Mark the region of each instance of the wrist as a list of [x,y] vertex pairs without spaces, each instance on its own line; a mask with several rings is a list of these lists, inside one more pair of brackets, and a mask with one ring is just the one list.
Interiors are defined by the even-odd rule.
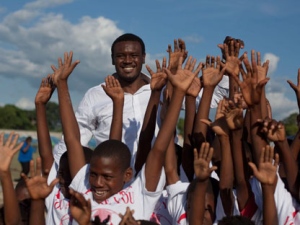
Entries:
[[3,169],[5,170],[0,170],[0,179],[6,180],[6,179],[10,178],[11,180],[11,174],[9,169]]

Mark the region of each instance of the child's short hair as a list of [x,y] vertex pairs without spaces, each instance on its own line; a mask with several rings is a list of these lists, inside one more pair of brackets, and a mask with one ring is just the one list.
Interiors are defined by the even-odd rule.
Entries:
[[[92,155],[93,154],[93,150],[90,149],[90,148],[83,146],[82,146],[84,154],[86,164],[87,163],[89,163]],[[59,164],[61,165],[61,163],[66,163],[64,162],[68,163],[68,151],[66,151],[61,155]]]
[[255,223],[249,219],[249,218],[238,215],[234,216],[229,216],[223,217],[223,219],[219,221],[218,220],[218,225],[255,225]]
[[114,158],[119,165],[122,170],[125,170],[130,167],[131,158],[131,154],[129,149],[127,145],[120,141],[116,140],[108,140],[101,143],[95,148],[93,153],[92,155],[92,159],[101,157],[106,158]]

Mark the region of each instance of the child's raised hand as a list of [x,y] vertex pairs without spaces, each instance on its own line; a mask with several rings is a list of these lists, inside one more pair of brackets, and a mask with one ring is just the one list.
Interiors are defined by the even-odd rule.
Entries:
[[151,80],[150,84],[151,90],[161,91],[164,86],[166,85],[167,79],[167,75],[164,70],[166,67],[166,58],[164,57],[162,62],[162,66],[161,68],[160,64],[158,60],[156,60],[156,68],[157,66],[156,74],[147,64],[146,67],[151,76]]
[[196,63],[196,59],[192,59],[191,55],[187,61],[184,68],[182,68],[183,57],[180,57],[178,67],[176,74],[172,74],[169,69],[165,69],[166,72],[169,80],[173,86],[174,89],[178,89],[184,92],[185,93],[191,84],[193,80],[199,73],[202,67],[202,63],[199,63],[195,71],[194,67]]
[[168,47],[167,52],[169,53],[169,57],[168,68],[170,71],[176,70],[178,68],[179,60],[180,57],[184,57],[183,58],[182,64],[184,62],[187,57],[188,53],[186,50],[185,42],[181,39],[176,40],[175,38],[174,43],[174,51],[172,51],[172,49],[171,45],[168,45]]
[[114,76],[108,75],[105,79],[105,85],[102,85],[102,87],[107,95],[114,101],[117,100],[123,100],[124,98],[124,92],[119,82]]
[[300,67],[298,70],[297,81],[297,85],[295,85],[292,81],[288,80],[287,81],[290,86],[294,91],[295,92],[298,104],[299,111],[300,109]]
[[274,149],[268,145],[262,149],[260,158],[259,163],[257,168],[255,164],[251,162],[249,162],[249,166],[252,168],[254,175],[260,183],[266,185],[275,186],[277,182],[277,169],[279,162],[279,155],[276,153],[274,158]]
[[202,85],[199,77],[195,76],[193,80],[187,91],[186,95],[191,96],[195,98],[197,97],[202,87]]
[[262,81],[262,80],[266,79],[268,71],[269,65],[269,60],[265,60],[267,61],[262,64],[261,63],[261,56],[260,52],[256,52],[257,66],[258,78],[258,82]]
[[70,203],[70,212],[73,218],[77,221],[79,225],[86,225],[90,224],[91,218],[91,203],[90,199],[86,200],[82,194],[73,190],[74,189],[71,189],[69,190],[72,197],[71,196]]
[[240,87],[242,93],[245,101],[248,106],[252,106],[259,103],[260,101],[263,88],[269,80],[269,78],[259,79],[258,74],[257,60],[256,60],[255,56],[255,52],[253,49],[251,52],[251,65],[247,57],[247,53],[244,53],[243,61],[244,67],[245,65],[246,69],[245,71],[241,64],[240,69],[240,71],[242,75],[243,81],[239,81],[238,77],[233,77]]
[[77,60],[73,63],[72,62],[73,53],[71,50],[70,53],[66,52],[64,54],[64,62],[59,56],[58,61],[58,68],[57,68],[53,65],[51,65],[51,67],[54,73],[53,74],[53,80],[55,85],[57,85],[58,81],[61,80],[67,80],[69,76],[72,72],[74,69],[80,62],[81,61]]
[[221,67],[221,63],[220,58],[218,55],[215,61],[215,57],[206,56],[206,63],[202,70],[202,74],[203,84],[204,88],[209,87],[213,87],[213,88],[221,81],[223,76],[225,72],[225,66],[222,70]]
[[224,50],[223,48],[224,58],[226,59],[225,63],[222,63],[222,66],[225,67],[226,73],[232,76],[238,77],[240,72],[239,68],[242,58],[239,58],[240,43],[232,40],[228,44],[224,43],[223,46]]
[[22,146],[23,143],[21,143],[17,144],[18,139],[19,135],[16,134],[15,135],[13,131],[9,136],[5,143],[4,138],[4,133],[1,133],[0,136],[0,173],[8,172],[10,169],[11,160],[16,153],[18,151],[19,151]]
[[229,135],[229,131],[224,114],[224,108],[227,100],[223,99],[219,101],[215,117],[215,121],[213,122],[208,121],[210,120],[205,119],[201,119],[201,121],[211,127],[215,133],[219,136],[224,136],[228,137]]
[[118,224],[121,225],[140,225],[140,222],[136,221],[133,216],[134,212],[134,210],[130,210],[129,206],[128,208],[127,206],[126,211],[124,215],[120,214],[119,215],[121,218],[122,219],[120,223]]
[[56,87],[55,86],[52,80],[51,75],[49,75],[45,78],[43,78],[38,91],[35,98],[35,104],[46,104],[50,99]]
[[224,112],[225,117],[228,127],[230,130],[234,130],[241,129],[243,126],[243,113],[242,104],[236,104],[232,101],[230,100],[229,99],[228,104],[225,105]]
[[201,182],[203,182],[207,180],[210,176],[213,171],[217,169],[216,165],[210,168],[209,165],[213,155],[213,148],[210,148],[209,143],[205,142],[203,143],[202,144],[199,153],[198,153],[197,149],[194,149],[194,169],[196,178]]
[[30,160],[30,178],[25,175],[26,174],[21,174],[22,178],[25,180],[26,186],[30,195],[31,198],[35,200],[44,199],[50,194],[53,189],[54,186],[59,182],[58,178],[54,179],[49,186],[47,183],[47,177],[42,176],[42,167],[41,158],[37,158],[36,161],[36,168],[35,170],[34,160]]
[[260,132],[264,133],[269,140],[275,142],[277,142],[284,141],[286,138],[285,128],[282,122],[277,122],[276,120],[268,118],[266,118],[263,120],[260,119],[256,121],[261,124],[261,127]]

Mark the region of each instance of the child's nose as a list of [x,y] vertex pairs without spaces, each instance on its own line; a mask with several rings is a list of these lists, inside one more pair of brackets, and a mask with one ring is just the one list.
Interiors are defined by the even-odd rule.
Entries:
[[104,185],[104,178],[102,176],[98,176],[97,183],[98,188],[99,187],[103,187]]

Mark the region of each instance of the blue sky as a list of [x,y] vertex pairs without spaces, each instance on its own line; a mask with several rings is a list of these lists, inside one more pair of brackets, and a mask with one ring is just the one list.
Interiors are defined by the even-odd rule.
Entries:
[[[300,12],[300,2],[296,0],[288,1],[277,0],[257,1],[234,0],[224,1],[210,1],[188,0],[184,1],[164,0],[141,1],[135,0],[121,1],[109,0],[39,0],[35,1],[21,0],[1,1],[0,6],[0,86],[1,90],[0,105],[13,104],[25,109],[34,109],[34,98],[42,78],[51,72],[50,64],[57,64],[57,58],[63,55],[64,51],[74,50],[74,58],[81,61],[69,81],[74,108],[76,108],[87,89],[102,82],[105,76],[113,73],[114,69],[111,64],[110,55],[110,46],[114,39],[123,33],[130,32],[139,35],[144,41],[146,45],[147,58],[146,63],[153,67],[155,59],[160,59],[167,55],[166,51],[168,44],[172,44],[174,39],[181,38],[186,41],[187,51],[201,62],[207,54],[216,55],[220,54],[217,44],[222,42],[227,35],[243,39],[245,43],[245,51],[251,52],[251,48],[261,52],[263,58],[271,61],[269,72],[271,79],[267,85],[267,94],[272,106],[275,119],[281,119],[293,112],[297,112],[297,105],[294,93],[286,82],[287,78],[297,82],[297,71],[300,66],[299,54],[300,50],[299,42],[300,38],[299,20]],[[52,101],[56,101],[58,96],[54,95]]]

